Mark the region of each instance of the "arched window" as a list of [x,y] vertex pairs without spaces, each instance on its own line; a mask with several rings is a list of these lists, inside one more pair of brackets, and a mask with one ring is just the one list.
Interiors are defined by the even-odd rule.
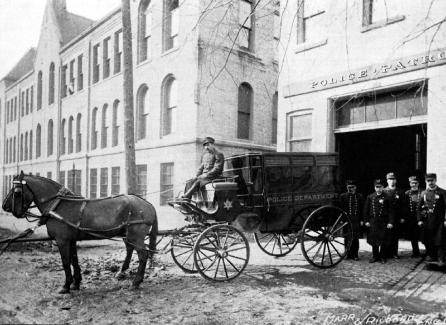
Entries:
[[272,144],[277,144],[277,127],[278,107],[278,92],[276,91],[273,96],[272,107],[272,136],[271,140]]
[[147,60],[150,56],[150,41],[151,37],[152,17],[152,12],[150,4],[152,2],[149,0],[142,0],[139,7],[138,12],[138,63]]
[[74,120],[73,116],[70,116],[68,124],[68,154],[69,154],[73,153],[73,146],[74,142],[73,137],[73,126]]
[[5,151],[4,159],[4,163],[8,164],[10,160],[9,155],[10,157],[10,141],[11,140],[7,139],[5,144],[4,153]]
[[101,148],[105,148],[107,147],[108,129],[108,124],[109,126],[108,119],[108,114],[107,116],[108,109],[108,105],[106,104],[104,104],[102,111],[101,131]]
[[66,119],[63,119],[61,124],[60,137],[60,154],[63,155],[66,153],[66,133],[65,135],[66,129]]
[[40,71],[38,72],[37,85],[37,110],[41,109],[42,107],[42,80],[43,76],[42,75],[42,71]]
[[25,138],[24,143],[25,141],[24,147],[25,145],[24,150],[24,159],[25,161],[28,160],[28,139],[29,141],[28,136],[28,132],[25,132]]
[[163,50],[166,51],[176,46],[177,46],[178,33],[179,27],[179,0],[164,0],[163,11],[163,20],[164,24],[163,29]]
[[41,126],[42,125],[38,124],[36,130],[36,158],[39,158],[41,155]]
[[31,130],[29,134],[29,159],[32,160],[33,156],[33,131]]
[[137,93],[136,118],[136,132],[137,140],[141,140],[146,138],[147,121],[148,109],[148,88],[145,84],[140,86]]
[[118,145],[119,143],[119,128],[118,117],[120,116],[119,107],[120,103],[119,100],[115,100],[113,104],[112,129],[112,145],[113,147]]
[[98,136],[97,125],[97,121],[98,109],[99,108],[95,107],[92,112],[92,118],[91,145],[91,149],[93,150],[97,148],[97,140]]
[[47,156],[49,156],[53,154],[53,130],[53,121],[50,119],[48,123],[47,138]]
[[55,93],[55,65],[53,62],[50,64],[49,71],[49,93],[48,102],[49,104],[53,104],[54,103]]
[[162,135],[167,135],[174,132],[176,127],[177,95],[177,87],[175,78],[173,76],[169,76],[164,79],[162,91],[163,97],[162,95],[163,110],[162,119],[163,123],[162,128]]
[[80,152],[82,149],[82,142],[81,125],[81,120],[82,118],[81,113],[78,113],[76,121],[76,152]]
[[250,137],[251,115],[253,94],[252,87],[247,83],[243,83],[239,86],[238,95],[238,115],[237,134],[238,139],[249,139]]

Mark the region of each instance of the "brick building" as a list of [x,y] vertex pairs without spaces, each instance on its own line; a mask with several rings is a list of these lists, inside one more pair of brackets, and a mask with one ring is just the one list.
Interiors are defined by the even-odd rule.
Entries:
[[[201,141],[205,136],[213,136],[226,156],[243,151],[275,150],[277,121],[277,33],[271,33],[278,22],[277,4],[258,5],[252,1],[240,0],[224,7],[216,5],[213,1],[143,0],[131,2],[134,68],[135,133],[138,192],[156,205],[162,205],[182,188],[185,180],[193,176],[199,163],[202,148]],[[122,37],[121,8],[116,8],[98,22],[68,12],[65,1],[48,0],[43,19],[38,45],[24,56],[12,71],[0,81],[0,148],[3,158],[0,163],[2,196],[6,195],[11,183],[11,178],[21,170],[54,179],[78,193],[91,198],[103,197],[125,192],[124,150],[123,146]]]
[[282,12],[282,39],[289,38],[279,76],[279,100],[278,151],[338,151],[340,155],[340,165],[343,178],[353,177],[361,181],[360,188],[364,191],[372,191],[372,178],[384,177],[387,172],[394,170],[402,187],[407,187],[407,177],[413,174],[423,175],[426,171],[438,173],[440,184],[446,184],[446,168],[444,162],[446,148],[444,144],[446,116],[445,106],[446,96],[445,80],[446,68],[446,27],[444,23],[446,8],[445,1],[354,0],[347,3],[340,1],[296,0],[289,2]]

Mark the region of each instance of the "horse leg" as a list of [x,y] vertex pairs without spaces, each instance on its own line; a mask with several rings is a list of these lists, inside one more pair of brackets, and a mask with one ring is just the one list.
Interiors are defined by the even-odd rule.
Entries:
[[63,240],[57,240],[57,242],[62,261],[63,266],[65,273],[65,283],[62,288],[58,293],[63,294],[69,293],[70,289],[70,286],[73,281],[73,279],[70,265],[71,255],[71,244],[69,241]]
[[74,283],[71,285],[70,289],[75,290],[79,290],[80,288],[80,284],[82,280],[81,271],[78,260],[77,250],[77,246],[75,241],[74,240],[71,244],[71,263],[73,267],[74,279]]
[[126,256],[120,271],[116,276],[118,280],[121,280],[125,278],[126,276],[125,272],[129,267],[131,260],[134,248],[133,246],[126,241],[126,239],[123,239],[124,242],[126,247]]
[[143,280],[149,253],[147,250],[143,249],[138,249],[137,251],[139,260],[139,264],[137,273],[133,281],[132,286],[136,290],[142,282]]

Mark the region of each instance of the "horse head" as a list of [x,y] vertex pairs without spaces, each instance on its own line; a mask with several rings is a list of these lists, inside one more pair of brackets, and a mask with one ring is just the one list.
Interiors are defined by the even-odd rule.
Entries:
[[15,217],[20,218],[26,217],[26,213],[31,206],[32,202],[34,202],[41,213],[45,210],[47,204],[57,197],[60,194],[72,194],[67,189],[64,193],[60,193],[63,186],[51,180],[39,176],[27,175],[22,172],[13,178],[13,186],[4,200],[2,207],[4,211],[12,213]]

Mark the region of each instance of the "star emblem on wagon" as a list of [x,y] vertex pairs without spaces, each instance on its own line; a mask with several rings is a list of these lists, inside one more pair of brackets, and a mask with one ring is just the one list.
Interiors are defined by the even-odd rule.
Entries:
[[232,207],[232,201],[229,200],[229,199],[226,199],[225,203],[224,201],[224,208],[229,211]]

